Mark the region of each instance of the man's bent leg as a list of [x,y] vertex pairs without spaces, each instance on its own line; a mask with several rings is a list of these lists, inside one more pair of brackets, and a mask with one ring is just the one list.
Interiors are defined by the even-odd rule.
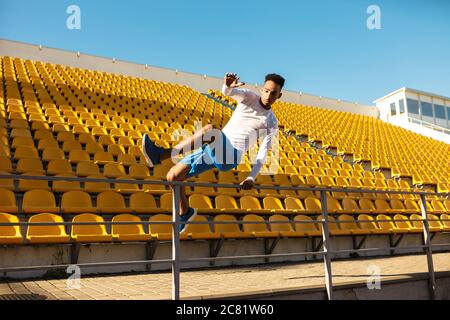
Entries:
[[[171,182],[176,181],[184,181],[186,178],[192,167],[188,165],[180,162],[170,169],[167,175],[167,181]],[[180,210],[179,214],[182,215],[186,213],[189,207],[189,204],[186,196],[185,187],[183,186],[181,187],[180,188]]]

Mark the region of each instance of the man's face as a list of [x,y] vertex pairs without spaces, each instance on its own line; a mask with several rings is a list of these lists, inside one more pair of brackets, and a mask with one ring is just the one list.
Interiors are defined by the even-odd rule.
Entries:
[[269,80],[264,83],[263,89],[262,87],[261,92],[261,100],[264,105],[264,106],[268,107],[272,105],[275,101],[281,97],[281,86],[277,84],[273,81]]

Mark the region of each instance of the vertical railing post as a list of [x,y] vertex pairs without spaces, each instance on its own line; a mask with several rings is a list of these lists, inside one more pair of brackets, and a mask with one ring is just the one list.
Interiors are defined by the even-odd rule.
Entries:
[[180,242],[179,228],[180,192],[180,185],[173,185],[173,201],[172,206],[173,210],[172,215],[172,223],[173,221],[172,230],[172,300],[180,300],[180,256],[179,252]]
[[323,254],[324,260],[324,266],[327,295],[329,300],[333,300],[333,290],[332,277],[331,262],[330,253],[331,249],[329,237],[328,212],[327,206],[326,191],[321,189],[321,198],[322,218],[323,216],[322,225],[323,246],[324,256]]
[[435,300],[435,291],[436,287],[434,269],[431,243],[429,229],[428,219],[426,206],[426,202],[425,193],[420,193],[420,203],[423,223],[424,241],[427,256],[427,260],[429,276],[429,285],[430,295],[431,299]]

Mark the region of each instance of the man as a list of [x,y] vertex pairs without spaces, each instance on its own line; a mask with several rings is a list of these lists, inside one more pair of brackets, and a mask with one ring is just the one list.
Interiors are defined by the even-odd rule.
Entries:
[[[265,162],[267,153],[278,133],[278,123],[271,107],[274,102],[282,96],[281,92],[285,82],[284,78],[276,74],[268,74],[265,78],[265,83],[259,95],[247,89],[237,89],[246,84],[239,81],[239,77],[233,73],[227,73],[224,78],[222,93],[235,99],[238,104],[232,116],[226,125],[221,131],[210,125],[205,126],[191,137],[182,141],[172,149],[166,149],[159,147],[145,134],[142,141],[142,149],[145,157],[150,166],[155,166],[164,160],[189,148],[192,150],[193,146],[203,145],[202,147],[187,156],[169,170],[167,177],[167,181],[183,181],[213,168],[223,171],[228,171],[234,168],[239,164],[242,157],[257,140],[259,132],[260,138],[264,137],[259,149],[256,160],[248,177],[240,183],[241,189],[248,190],[253,187],[257,176]],[[184,187],[180,187],[180,233],[185,230],[186,222],[190,221],[195,217],[197,210],[189,206]]]

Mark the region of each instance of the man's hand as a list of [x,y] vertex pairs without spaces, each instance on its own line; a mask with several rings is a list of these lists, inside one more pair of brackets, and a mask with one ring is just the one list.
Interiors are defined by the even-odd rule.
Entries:
[[252,178],[248,178],[246,179],[242,182],[240,184],[242,190],[249,190],[253,188],[254,184],[254,180]]
[[239,78],[240,79],[235,73],[227,73],[224,78],[224,82],[227,87],[232,88],[239,87],[245,85],[245,83],[243,82],[239,82]]

